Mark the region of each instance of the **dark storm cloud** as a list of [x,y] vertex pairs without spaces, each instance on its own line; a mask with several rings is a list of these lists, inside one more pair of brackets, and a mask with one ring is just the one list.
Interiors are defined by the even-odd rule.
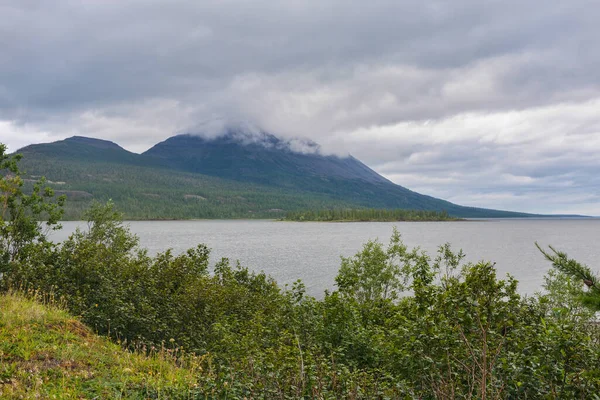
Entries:
[[[28,143],[54,140],[75,134],[100,137],[116,141],[137,152],[177,132],[198,131],[208,119],[245,120],[284,137],[307,137],[322,144],[324,151],[354,154],[400,184],[461,203],[537,211],[570,210],[600,213],[597,172],[600,166],[591,154],[599,151],[600,52],[596,47],[600,9],[595,1],[576,0],[567,2],[462,0],[421,2],[392,0],[354,1],[270,1],[214,0],[192,1],[105,0],[71,1],[0,0],[0,139],[14,149]],[[533,195],[549,193],[557,186],[565,189],[544,202]]]

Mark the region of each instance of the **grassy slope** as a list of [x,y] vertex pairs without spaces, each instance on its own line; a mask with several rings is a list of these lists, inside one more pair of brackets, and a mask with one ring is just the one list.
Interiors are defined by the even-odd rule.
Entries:
[[0,398],[141,398],[190,398],[195,379],[194,368],[179,368],[173,361],[173,357],[163,351],[146,356],[125,351],[119,346],[95,335],[77,320],[58,308],[46,306],[18,295],[0,295]]

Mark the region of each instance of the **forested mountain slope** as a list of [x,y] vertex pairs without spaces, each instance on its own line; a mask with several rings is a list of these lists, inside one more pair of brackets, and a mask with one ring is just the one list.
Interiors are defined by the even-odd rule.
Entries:
[[47,177],[59,194],[67,194],[70,200],[67,209],[67,218],[79,218],[81,212],[94,199],[102,201],[112,199],[129,219],[216,218],[273,218],[282,216],[286,211],[334,208],[384,208],[447,211],[450,215],[458,217],[518,217],[526,214],[460,206],[446,201],[417,193],[389,181],[353,157],[322,156],[316,143],[309,142],[293,143],[265,133],[251,136],[230,132],[217,138],[209,139],[191,135],[181,135],[170,138],[142,154],[132,153],[112,142],[84,137],[74,137],[53,143],[32,145],[19,150],[24,157],[20,165],[32,181],[41,176]]

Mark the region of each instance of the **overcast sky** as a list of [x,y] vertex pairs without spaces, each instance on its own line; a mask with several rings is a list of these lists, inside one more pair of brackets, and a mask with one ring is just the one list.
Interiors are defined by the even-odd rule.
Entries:
[[280,137],[307,137],[321,144],[325,152],[350,153],[391,180],[416,191],[466,205],[534,212],[600,214],[600,1],[500,0],[407,1],[399,0],[189,0],[0,0],[0,140],[13,151],[27,144],[54,141],[77,134],[112,140],[132,151],[140,152],[176,133],[201,131],[205,121],[219,119],[248,121]]

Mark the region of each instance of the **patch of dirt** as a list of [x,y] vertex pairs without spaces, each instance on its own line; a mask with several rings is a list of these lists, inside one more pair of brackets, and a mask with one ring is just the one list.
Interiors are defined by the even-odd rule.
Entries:
[[90,337],[91,333],[90,329],[82,323],[76,320],[69,320],[59,323],[55,323],[47,324],[46,328],[60,332],[69,332],[74,334],[83,338]]
[[60,190],[62,191],[55,191],[56,196],[65,195],[70,199],[73,200],[84,200],[93,198],[93,196],[91,193],[83,191],[66,191]]
[[60,360],[53,358],[36,358],[35,360],[25,361],[19,363],[19,369],[27,371],[31,373],[35,372],[39,372],[47,370],[59,368],[65,370],[78,370],[87,367],[73,360]]
[[[47,185],[48,184],[59,185],[66,185],[66,182],[62,181],[56,181],[46,180]],[[36,183],[40,180],[38,179],[23,179],[24,182]]]
[[188,200],[192,199],[201,200],[206,200],[206,198],[198,195],[185,194],[187,195],[184,195],[184,199]]

